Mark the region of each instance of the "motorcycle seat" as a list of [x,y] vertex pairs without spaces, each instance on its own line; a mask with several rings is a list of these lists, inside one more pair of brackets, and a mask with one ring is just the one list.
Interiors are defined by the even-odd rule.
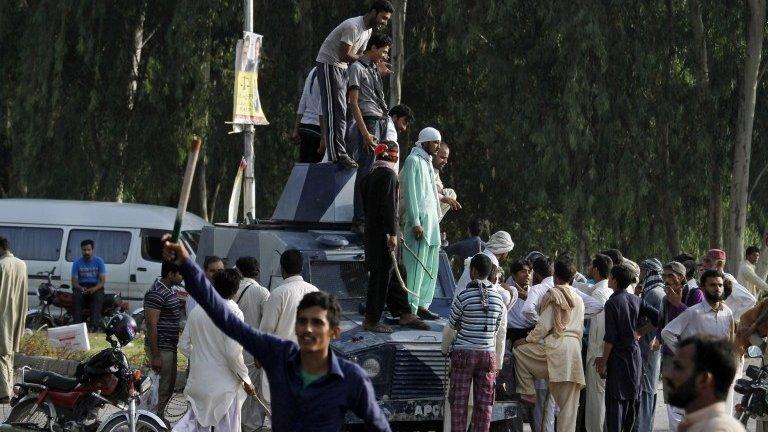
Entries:
[[24,375],[24,382],[27,383],[43,385],[53,390],[70,391],[74,389],[78,385],[78,381],[76,379],[57,374],[52,372],[36,370],[27,370]]

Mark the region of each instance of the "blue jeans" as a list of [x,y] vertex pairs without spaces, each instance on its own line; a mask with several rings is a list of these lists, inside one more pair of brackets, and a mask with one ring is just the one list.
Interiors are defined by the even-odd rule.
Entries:
[[637,423],[637,432],[653,432],[653,425],[655,409],[657,388],[660,371],[661,355],[661,350],[657,351],[650,351],[646,360],[643,365],[643,373],[641,379],[641,387],[640,400]]

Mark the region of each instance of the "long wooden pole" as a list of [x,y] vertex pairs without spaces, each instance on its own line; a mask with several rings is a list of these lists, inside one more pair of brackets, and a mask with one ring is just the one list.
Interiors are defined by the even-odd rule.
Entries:
[[194,176],[196,166],[202,143],[200,137],[194,136],[190,146],[190,152],[188,156],[187,164],[183,179],[176,216],[172,236],[172,242],[178,242],[180,235],[182,222],[188,203]]

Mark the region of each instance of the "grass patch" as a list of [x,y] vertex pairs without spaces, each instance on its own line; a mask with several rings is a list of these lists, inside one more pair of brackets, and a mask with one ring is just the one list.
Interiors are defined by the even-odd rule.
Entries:
[[[26,355],[35,356],[42,356],[60,359],[69,360],[81,361],[86,359],[105,349],[110,347],[103,333],[89,333],[89,341],[91,349],[87,351],[72,352],[61,348],[55,348],[50,345],[46,329],[41,329],[23,337],[20,346],[19,352]],[[144,335],[139,333],[132,343],[122,349],[127,358],[130,365],[137,366],[148,366],[148,361],[144,347]],[[179,352],[177,358],[177,364],[178,370],[184,370],[187,366],[187,358]]]

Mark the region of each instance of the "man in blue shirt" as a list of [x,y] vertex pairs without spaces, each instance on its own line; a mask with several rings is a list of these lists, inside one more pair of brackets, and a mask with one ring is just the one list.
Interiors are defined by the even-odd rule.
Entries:
[[390,432],[389,424],[377,404],[371,382],[364,370],[356,364],[336,356],[330,348],[330,341],[340,335],[341,309],[334,297],[322,292],[315,292],[305,295],[298,306],[295,330],[299,344],[260,332],[235,316],[211,285],[200,268],[192,261],[183,245],[170,242],[170,236],[166,235],[164,257],[180,266],[187,290],[220,329],[228,336],[240,343],[261,365],[267,376],[271,395],[272,427],[275,432],[328,431],[336,432],[342,429],[347,411],[351,411],[361,419],[369,431]]
[[81,242],[82,257],[73,263],[71,275],[71,280],[74,297],[73,314],[74,324],[83,322],[83,308],[87,301],[90,311],[90,331],[96,331],[100,326],[102,307],[104,300],[104,288],[106,280],[106,268],[103,260],[94,254],[95,245],[93,240],[87,239]]

